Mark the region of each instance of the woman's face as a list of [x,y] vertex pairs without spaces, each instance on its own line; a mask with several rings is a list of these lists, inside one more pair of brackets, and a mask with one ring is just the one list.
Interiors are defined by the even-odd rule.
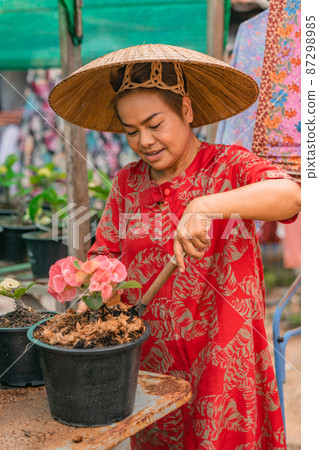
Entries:
[[182,101],[182,117],[176,114],[163,100],[160,96],[153,92],[142,92],[132,91],[119,100],[118,105],[118,113],[126,134],[127,140],[129,145],[136,154],[156,171],[163,171],[176,168],[176,170],[183,165],[184,161],[187,156],[191,142],[191,137],[192,133],[190,125],[193,119],[193,114],[189,97],[183,97]]

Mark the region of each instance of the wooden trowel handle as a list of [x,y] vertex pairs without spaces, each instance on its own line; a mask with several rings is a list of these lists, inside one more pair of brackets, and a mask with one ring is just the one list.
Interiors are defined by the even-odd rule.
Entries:
[[173,256],[166,265],[157,277],[150,287],[141,300],[141,304],[147,306],[149,303],[165,283],[177,268],[175,257]]

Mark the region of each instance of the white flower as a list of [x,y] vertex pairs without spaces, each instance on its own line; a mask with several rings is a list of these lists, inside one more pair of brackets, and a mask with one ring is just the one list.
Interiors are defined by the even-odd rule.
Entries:
[[0,288],[2,288],[6,290],[9,290],[17,288],[22,285],[20,283],[20,282],[14,279],[10,278],[5,278],[0,284]]

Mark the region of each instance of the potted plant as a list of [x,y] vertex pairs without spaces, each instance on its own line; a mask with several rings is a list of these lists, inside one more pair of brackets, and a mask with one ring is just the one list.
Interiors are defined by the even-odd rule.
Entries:
[[23,303],[22,298],[34,283],[30,284],[26,287],[21,286],[20,282],[14,279],[6,278],[0,282],[0,295],[14,300],[15,307],[14,311],[9,312],[0,316],[0,381],[11,386],[23,386],[30,385],[34,386],[43,384],[42,375],[37,352],[34,346],[27,349],[29,342],[27,338],[27,331],[30,326],[36,323],[43,318],[52,317],[53,312],[37,311],[27,306]]
[[3,216],[11,215],[16,213],[17,203],[13,199],[11,195],[11,191],[13,186],[17,184],[18,179],[22,177],[22,173],[16,172],[12,167],[17,163],[18,159],[17,155],[13,154],[9,154],[2,165],[0,165],[0,191],[2,191],[2,197],[0,201],[0,215]]
[[[10,183],[15,180],[14,184],[17,186],[17,191],[11,195],[10,190],[6,201],[11,202],[10,205],[14,204],[16,208],[10,216],[7,212],[5,215],[0,216],[0,224],[4,229],[1,235],[0,246],[0,259],[8,262],[19,263],[28,261],[27,250],[25,242],[22,238],[22,234],[28,231],[35,230],[36,228],[26,213],[26,207],[31,190],[31,188],[24,186],[22,182],[24,173],[20,172],[10,176]],[[13,198],[15,203],[11,203]],[[8,188],[13,184],[9,184]]]
[[82,262],[74,257],[68,257],[51,266],[48,292],[61,302],[70,301],[76,296],[78,288],[82,291],[82,312],[77,313],[71,309],[49,321],[44,320],[29,329],[28,339],[37,346],[46,387],[50,410],[53,418],[68,425],[84,427],[105,425],[124,418],[132,413],[134,406],[141,349],[142,343],[146,341],[150,335],[150,326],[141,319],[131,314],[128,306],[121,303],[112,306],[108,304],[114,293],[129,288],[141,288],[137,281],[124,281],[127,275],[125,266],[117,260],[103,256],[98,256],[88,261]]
[[39,168],[33,165],[28,165],[28,169],[32,171],[29,178],[31,184],[34,189],[41,188],[45,188],[52,185],[53,183],[58,182],[64,183],[66,176],[65,172],[61,171],[53,162],[51,162],[44,165],[43,167]]
[[[37,227],[37,231],[25,233],[22,236],[26,243],[28,256],[34,278],[47,278],[49,273],[50,266],[60,259],[67,256],[68,252],[67,246],[62,241],[66,238],[63,235],[63,226],[60,226],[56,234],[57,235],[53,240],[52,221],[52,216],[62,209],[67,205],[67,198],[66,194],[58,194],[53,186],[47,186],[38,194],[31,199],[28,206],[28,213],[30,218]],[[65,217],[66,213],[61,217]]]

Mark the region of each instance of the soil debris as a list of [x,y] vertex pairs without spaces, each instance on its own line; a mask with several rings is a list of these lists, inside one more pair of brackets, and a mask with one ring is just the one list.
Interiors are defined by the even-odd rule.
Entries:
[[162,396],[175,393],[180,389],[180,385],[177,381],[172,378],[173,379],[164,380],[157,384],[155,384],[145,385],[145,390],[150,394],[158,396]]
[[142,319],[132,316],[129,306],[122,303],[112,306],[102,305],[99,309],[86,311],[81,313],[77,313],[71,308],[65,313],[54,317],[35,331],[34,337],[49,345],[70,348],[99,348],[122,344],[130,342],[141,336],[145,330],[145,326]]
[[12,328],[29,327],[33,325],[43,319],[52,317],[53,313],[42,311],[37,311],[30,307],[22,305],[23,306],[13,311],[8,312],[4,315],[0,316],[0,328]]
[[78,443],[82,442],[83,438],[83,436],[79,435],[72,438],[72,440],[73,442]]

